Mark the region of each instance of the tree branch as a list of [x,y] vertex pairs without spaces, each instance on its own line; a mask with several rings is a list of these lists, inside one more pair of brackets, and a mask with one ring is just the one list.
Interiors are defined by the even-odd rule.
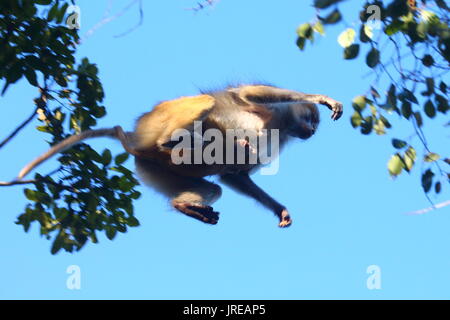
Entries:
[[15,180],[7,182],[1,181],[0,182],[0,187],[5,187],[17,185],[29,184],[36,183],[41,181],[58,186],[66,190],[72,191],[73,192],[77,192],[75,188],[74,187],[65,185],[61,183],[56,182],[52,180],[48,179],[48,177],[54,174],[62,169],[62,167],[60,167],[50,172],[46,175],[41,177],[40,179],[20,180]]
[[34,180],[16,180],[8,182],[6,182],[0,181],[0,187],[5,186],[10,186],[17,185],[28,184],[35,183],[38,181],[33,179]]
[[36,107],[33,111],[33,113],[19,126],[7,137],[0,143],[0,149],[3,147],[19,133],[26,125],[32,121],[35,116],[37,111],[39,107]]

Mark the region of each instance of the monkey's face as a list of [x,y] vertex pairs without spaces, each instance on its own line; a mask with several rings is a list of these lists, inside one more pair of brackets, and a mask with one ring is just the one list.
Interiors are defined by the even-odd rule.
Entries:
[[320,121],[319,114],[318,110],[315,104],[307,103],[296,103],[289,106],[291,113],[291,120],[288,125],[287,130],[288,135],[302,139],[307,139],[311,137],[316,131]]

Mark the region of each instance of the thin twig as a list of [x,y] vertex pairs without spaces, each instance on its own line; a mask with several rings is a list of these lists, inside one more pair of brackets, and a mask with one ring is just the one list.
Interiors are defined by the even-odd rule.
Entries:
[[132,32],[138,28],[142,25],[144,19],[144,15],[143,8],[142,0],[139,0],[139,20],[137,24],[133,27],[126,31],[118,35],[113,36],[116,38],[122,37]]
[[40,179],[20,180],[15,180],[7,182],[0,181],[0,187],[5,186],[10,186],[28,184],[36,183],[42,181],[42,182],[46,182],[70,191],[76,192],[76,189],[71,186],[68,186],[48,179],[47,177],[49,177],[64,168],[60,167],[50,172],[44,176]]
[[204,9],[204,8],[208,6],[212,7],[214,5],[219,1],[217,0],[206,0],[202,2],[201,1],[197,3],[197,6],[189,8],[186,8],[186,10],[189,10],[197,12]]
[[26,125],[32,121],[36,114],[39,107],[36,107],[33,111],[33,113],[20,125],[7,137],[0,143],[0,149],[3,147],[17,135]]
[[446,200],[448,201],[445,201],[427,208],[411,212],[405,213],[407,215],[418,215],[426,213],[430,211],[444,207],[450,205],[450,200]]
[[123,8],[122,10],[115,14],[115,15],[104,18],[93,27],[85,33],[84,37],[83,38],[80,42],[82,42],[88,38],[97,30],[106,24],[111,22],[116,19],[120,17],[129,10],[132,6],[138,2],[141,2],[141,0],[132,0],[134,1],[130,1],[128,5]]

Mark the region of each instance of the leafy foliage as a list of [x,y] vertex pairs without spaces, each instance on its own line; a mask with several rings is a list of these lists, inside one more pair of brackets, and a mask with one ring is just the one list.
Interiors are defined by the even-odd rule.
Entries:
[[[0,79],[3,83],[1,94],[5,94],[10,86],[23,78],[31,85],[37,88],[39,95],[34,101],[40,124],[36,130],[50,134],[52,145],[73,134],[92,128],[107,113],[102,103],[104,96],[102,85],[98,77],[97,67],[86,58],[76,61],[75,54],[79,40],[77,30],[66,27],[64,22],[68,15],[67,10],[72,1],[54,0],[3,0],[0,9]],[[134,215],[132,201],[141,195],[135,188],[138,184],[132,172],[122,165],[128,158],[126,154],[120,154],[113,158],[110,151],[106,149],[100,154],[85,144],[80,144],[63,153],[59,158],[60,167],[49,175],[35,174],[34,187],[23,190],[26,197],[30,202],[15,223],[23,226],[26,232],[35,221],[40,226],[40,234],[54,241],[50,250],[54,255],[61,249],[71,252],[82,248],[89,241],[98,242],[96,231],[104,231],[107,237],[112,240],[118,232],[126,232],[128,227],[138,227],[139,223]]]
[[[366,65],[370,68],[375,79],[366,93],[355,97],[352,104],[354,111],[350,119],[352,126],[366,136],[374,132],[378,135],[383,135],[393,127],[388,119],[396,114],[412,124],[414,135],[406,139],[392,138],[392,145],[397,151],[388,162],[388,171],[393,178],[399,175],[404,171],[410,172],[417,161],[416,144],[412,141],[415,137],[422,146],[424,155],[421,159],[422,165],[422,187],[426,193],[430,192],[434,183],[436,193],[441,192],[443,182],[450,182],[450,173],[444,163],[449,163],[448,159],[431,151],[422,129],[426,120],[433,121],[447,117],[446,126],[448,126],[449,92],[445,77],[450,70],[450,8],[443,0],[429,1],[416,1],[398,0],[384,1],[375,0],[362,3],[359,19],[359,38],[356,29],[347,27],[342,31],[337,40],[343,48],[343,58],[349,60],[357,58],[361,53],[365,53]],[[340,0],[313,1],[318,13],[315,21],[302,24],[297,33],[298,37],[297,42],[299,49],[304,50],[307,42],[312,42],[316,33],[323,35],[327,26],[336,24],[343,20],[339,6]],[[377,91],[383,77],[390,83],[384,96]],[[314,26],[319,23],[323,26],[318,33]]]

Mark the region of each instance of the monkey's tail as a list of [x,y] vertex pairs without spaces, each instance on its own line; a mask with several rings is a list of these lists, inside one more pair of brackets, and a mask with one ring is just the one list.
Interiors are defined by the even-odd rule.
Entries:
[[84,140],[92,138],[101,137],[106,137],[117,138],[118,127],[108,128],[92,130],[88,130],[76,135],[71,136],[62,141],[55,145],[46,152],[25,166],[19,173],[17,180],[21,180],[31,171],[42,163],[56,154],[63,151]]

